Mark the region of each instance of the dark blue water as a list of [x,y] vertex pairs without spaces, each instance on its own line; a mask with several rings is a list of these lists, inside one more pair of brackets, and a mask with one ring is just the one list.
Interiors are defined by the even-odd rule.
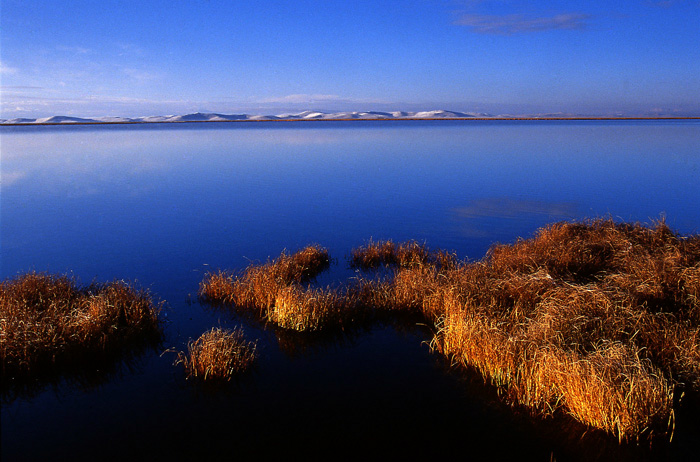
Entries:
[[[260,452],[348,451],[360,456],[374,444],[387,455],[433,455],[458,440],[471,451],[498,460],[512,457],[541,460],[566,452],[545,429],[518,421],[480,394],[489,394],[450,369],[421,342],[429,337],[418,327],[399,329],[383,325],[339,339],[320,339],[307,344],[191,300],[205,272],[217,268],[237,268],[315,243],[327,247],[338,262],[320,282],[339,281],[353,274],[345,266],[345,255],[369,239],[418,240],[433,248],[453,249],[461,258],[480,259],[491,244],[530,236],[537,228],[551,222],[609,215],[621,220],[647,222],[664,216],[671,227],[684,234],[700,232],[700,123],[696,121],[637,121],[525,122],[495,121],[363,122],[357,121],[121,126],[1,127],[0,271],[3,279],[30,270],[73,274],[85,283],[121,278],[136,282],[167,303],[164,345],[88,377],[70,377],[54,385],[36,384],[36,389],[2,406],[2,460],[55,458],[132,457],[229,457]],[[242,324],[251,339],[258,338],[262,353],[256,370],[225,389],[204,388],[185,381],[167,348],[184,349],[187,341],[213,326]],[[696,436],[681,433],[672,453]]]

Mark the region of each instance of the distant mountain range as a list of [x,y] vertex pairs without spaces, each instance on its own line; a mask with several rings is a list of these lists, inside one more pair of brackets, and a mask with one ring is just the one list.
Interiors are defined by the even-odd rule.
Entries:
[[179,122],[215,122],[240,121],[291,120],[356,120],[397,119],[451,119],[495,117],[489,114],[479,113],[466,113],[442,110],[410,112],[399,111],[391,112],[370,111],[366,112],[343,112],[329,113],[313,111],[306,111],[298,113],[288,113],[276,115],[224,114],[214,113],[195,113],[183,115],[151,116],[133,118],[117,117],[84,118],[64,116],[55,116],[35,119],[27,118],[0,119],[0,124],[59,124],[120,123],[156,123]]
[[497,115],[471,112],[467,113],[443,110],[408,112],[403,111],[385,112],[376,111],[362,112],[339,112],[329,113],[314,111],[306,111],[298,113],[288,113],[276,115],[257,115],[241,114],[197,113],[182,115],[150,116],[133,118],[117,117],[84,118],[64,116],[55,116],[35,119],[27,118],[0,119],[0,124],[9,125],[38,124],[81,124],[158,123],[211,122],[296,120],[373,120],[396,119],[453,119],[488,118],[498,119],[521,118],[543,119],[552,118],[597,118],[571,114],[557,113],[529,115]]

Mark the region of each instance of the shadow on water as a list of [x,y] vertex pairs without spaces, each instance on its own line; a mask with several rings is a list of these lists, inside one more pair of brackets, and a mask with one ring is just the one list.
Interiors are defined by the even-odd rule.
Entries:
[[[31,454],[84,460],[101,451],[105,460],[143,459],[230,458],[288,457],[296,453],[305,457],[349,458],[388,457],[395,459],[429,459],[458,456],[483,460],[687,460],[696,449],[698,397],[687,397],[677,416],[678,430],[671,444],[664,442],[619,444],[614,437],[588,429],[562,413],[544,419],[533,415],[526,409],[508,404],[478,373],[456,366],[426,346],[434,333],[415,315],[397,316],[344,330],[310,333],[288,332],[221,306],[201,306],[215,311],[226,321],[244,325],[250,339],[261,336],[263,355],[251,370],[224,383],[206,383],[186,379],[181,368],[172,368],[176,391],[163,409],[146,407],[140,411],[129,411],[109,424],[122,434],[119,445],[112,437],[89,438],[68,453],[62,445],[55,453],[48,446]],[[141,367],[140,358],[157,345],[144,343],[143,349],[131,349],[127,355],[44,383],[35,392],[62,380],[86,392]],[[21,393],[32,393],[30,386]]]
[[[346,456],[361,457],[372,455],[397,458],[436,457],[468,454],[478,459],[586,461],[593,460],[648,461],[675,459],[683,455],[693,431],[677,432],[674,444],[661,437],[648,441],[619,443],[616,438],[602,431],[589,428],[561,411],[545,418],[524,407],[510,403],[476,371],[452,364],[446,357],[430,351],[429,344],[434,332],[417,313],[402,313],[347,328],[317,332],[295,332],[274,326],[219,305],[216,310],[229,310],[230,315],[269,334],[267,348],[278,349],[291,364],[286,367],[299,368],[286,383],[263,384],[255,381],[267,380],[264,365],[227,384],[196,384],[193,392],[214,400],[227,396],[235,400],[250,392],[249,387],[285,389],[276,400],[258,404],[254,412],[269,413],[267,434],[240,436],[240,454],[282,456],[294,453],[333,457],[341,453]],[[678,420],[686,423],[692,413],[687,405],[682,407]],[[282,403],[284,397],[293,397],[297,403]],[[485,446],[492,452],[483,453]]]
[[0,381],[0,401],[4,404],[8,404],[18,399],[30,399],[38,395],[48,388],[56,390],[64,384],[85,392],[93,390],[118,378],[132,374],[143,367],[143,359],[145,355],[162,351],[163,339],[162,331],[151,332],[148,336],[137,338],[132,338],[118,346],[114,346],[107,350],[98,350],[79,353],[74,351],[69,358],[59,359],[49,367],[40,369],[29,374],[2,374]]

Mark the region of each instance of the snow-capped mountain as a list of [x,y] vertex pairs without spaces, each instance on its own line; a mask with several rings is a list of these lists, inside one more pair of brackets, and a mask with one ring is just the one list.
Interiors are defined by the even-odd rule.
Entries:
[[328,113],[316,111],[306,111],[298,113],[289,113],[274,115],[227,114],[211,113],[197,113],[181,115],[149,116],[133,118],[117,117],[84,118],[64,116],[56,116],[34,119],[27,118],[5,119],[0,119],[0,124],[10,125],[25,124],[59,124],[124,123],[209,122],[281,120],[365,120],[388,119],[461,119],[479,117],[494,117],[488,114],[478,113],[466,113],[442,110],[434,110],[432,111],[410,112],[401,111],[387,112],[374,111],[362,112],[346,112]]

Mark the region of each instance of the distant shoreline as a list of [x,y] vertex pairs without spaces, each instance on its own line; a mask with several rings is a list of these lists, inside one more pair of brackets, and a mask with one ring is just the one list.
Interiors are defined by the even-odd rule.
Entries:
[[436,117],[432,118],[422,117],[388,118],[315,118],[263,119],[215,120],[188,120],[166,121],[126,121],[44,122],[0,123],[0,127],[7,126],[64,126],[87,125],[140,125],[163,124],[191,124],[214,123],[255,123],[278,122],[384,122],[411,121],[598,121],[655,120],[700,120],[700,116],[638,117],[591,116],[569,117],[542,117],[532,116],[530,117]]

